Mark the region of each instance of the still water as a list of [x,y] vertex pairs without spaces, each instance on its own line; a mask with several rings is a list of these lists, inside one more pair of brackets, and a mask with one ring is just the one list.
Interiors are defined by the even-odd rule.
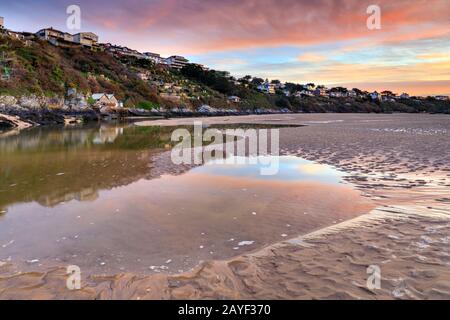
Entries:
[[214,162],[194,168],[175,166],[170,162],[171,134],[175,127],[140,127],[130,124],[94,126],[73,128],[40,128],[0,138],[0,261],[9,261],[20,271],[45,269],[54,266],[79,265],[84,273],[111,274],[127,271],[142,274],[161,272],[177,273],[190,269],[203,260],[225,259],[349,219],[368,211],[369,205],[356,191],[341,183],[342,173],[332,168],[295,157],[278,157],[280,167],[278,175],[261,177],[258,164],[227,165]]

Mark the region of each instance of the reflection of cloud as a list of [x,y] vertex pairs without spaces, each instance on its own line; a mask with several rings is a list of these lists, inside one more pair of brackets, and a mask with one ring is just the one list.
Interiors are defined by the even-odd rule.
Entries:
[[311,163],[307,163],[309,164],[302,164],[298,166],[298,170],[302,173],[310,175],[315,175],[323,173],[326,169],[323,165]]

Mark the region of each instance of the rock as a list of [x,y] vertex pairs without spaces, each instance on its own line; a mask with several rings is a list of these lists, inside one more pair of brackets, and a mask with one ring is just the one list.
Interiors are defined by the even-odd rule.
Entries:
[[4,131],[12,129],[16,127],[13,123],[6,119],[0,116],[0,131]]
[[31,96],[22,96],[19,100],[19,105],[22,107],[32,109],[36,109],[41,107],[41,103],[40,99],[33,95]]
[[5,104],[3,105],[9,106],[16,105],[17,103],[17,99],[15,97],[11,96],[0,96],[0,104]]

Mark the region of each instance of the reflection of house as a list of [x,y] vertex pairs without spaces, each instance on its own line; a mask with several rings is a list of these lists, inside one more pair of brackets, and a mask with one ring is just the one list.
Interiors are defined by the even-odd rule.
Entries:
[[121,106],[121,105],[114,95],[115,94],[96,93],[92,95],[92,99],[95,100],[95,105],[98,107],[111,107],[116,108]]
[[98,134],[97,134],[93,140],[94,145],[95,144],[99,144],[114,143],[114,142],[117,138],[119,136],[123,134],[123,128],[107,127],[101,127]]
[[64,202],[69,202],[73,200],[84,201],[95,201],[99,196],[98,191],[92,188],[87,188],[82,190],[79,192],[75,192],[69,193],[62,195],[55,195],[47,196],[41,199],[39,199],[39,203],[47,207],[53,207],[58,205]]

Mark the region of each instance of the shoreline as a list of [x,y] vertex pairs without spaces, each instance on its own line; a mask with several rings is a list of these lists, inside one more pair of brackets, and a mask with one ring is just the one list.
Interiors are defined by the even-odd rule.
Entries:
[[[208,122],[212,119],[236,118],[236,119],[247,116],[299,115],[363,115],[376,114],[380,115],[407,114],[415,114],[432,115],[437,113],[420,112],[414,113],[391,112],[373,113],[335,113],[331,112],[317,113],[289,112],[277,110],[259,110],[254,112],[229,110],[231,111],[201,112],[196,112],[188,110],[168,111],[150,111],[135,109],[127,109],[104,113],[90,109],[76,111],[59,108],[55,109],[49,108],[32,108],[32,109],[3,106],[0,109],[0,132],[4,133],[10,130],[21,130],[39,126],[70,125],[83,123],[108,121],[115,120],[143,120],[140,125],[149,125],[142,122],[148,120],[172,120],[172,122],[185,122],[195,118],[204,119]],[[448,113],[442,113],[443,116]]]

